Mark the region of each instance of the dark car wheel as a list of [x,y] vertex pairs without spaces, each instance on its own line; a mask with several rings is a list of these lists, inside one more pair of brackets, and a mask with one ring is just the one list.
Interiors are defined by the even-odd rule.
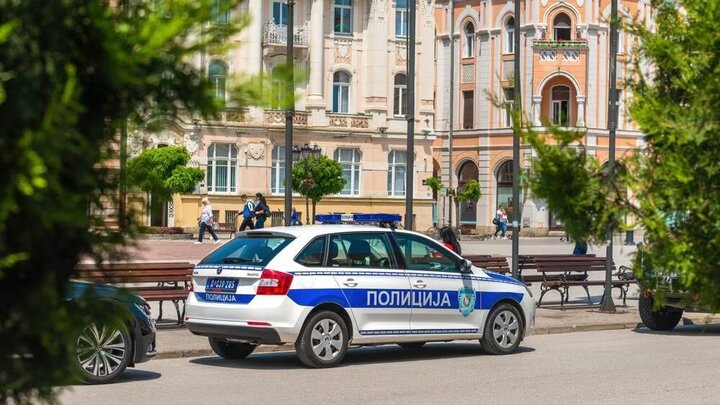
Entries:
[[497,355],[502,354],[509,354],[516,351],[522,339],[523,328],[522,319],[517,308],[510,304],[506,303],[502,303],[494,308],[490,313],[485,324],[483,336],[480,340],[483,350],[489,354]]
[[302,331],[295,344],[296,351],[303,364],[312,368],[331,367],[340,363],[347,352],[349,335],[347,330],[347,326],[341,316],[336,313],[328,311],[323,311],[315,314],[307,321]]
[[639,301],[639,311],[641,319],[644,325],[652,330],[665,331],[672,330],[678,324],[682,317],[683,311],[682,309],[665,306],[659,310],[655,310],[653,306],[654,302],[654,299],[652,295],[645,296],[645,294],[641,294]]
[[257,345],[246,343],[236,343],[228,342],[222,339],[209,337],[209,343],[212,350],[219,356],[225,359],[232,360],[238,360],[243,359],[250,355],[255,349]]
[[110,382],[119,376],[126,368],[133,357],[132,342],[130,334],[126,328],[118,328],[113,326],[99,325],[94,323],[83,329],[76,343],[76,366],[83,381],[93,384]]
[[414,342],[410,343],[398,343],[399,346],[406,349],[418,349],[422,347],[427,343],[425,342]]

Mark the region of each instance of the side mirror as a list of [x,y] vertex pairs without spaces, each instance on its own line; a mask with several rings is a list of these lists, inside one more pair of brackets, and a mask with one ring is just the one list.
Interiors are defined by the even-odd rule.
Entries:
[[458,267],[460,272],[463,273],[470,273],[472,268],[472,262],[466,259],[462,259],[462,260],[458,262]]

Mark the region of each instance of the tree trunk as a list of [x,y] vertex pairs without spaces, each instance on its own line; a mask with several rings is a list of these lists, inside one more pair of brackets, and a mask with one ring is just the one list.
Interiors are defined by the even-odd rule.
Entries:
[[315,224],[316,205],[318,203],[315,201],[313,201],[312,204],[312,224]]

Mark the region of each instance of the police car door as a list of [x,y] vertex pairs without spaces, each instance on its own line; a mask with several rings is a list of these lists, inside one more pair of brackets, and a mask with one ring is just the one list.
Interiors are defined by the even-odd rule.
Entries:
[[431,239],[403,232],[395,232],[394,236],[405,262],[412,290],[411,328],[414,334],[430,334],[457,335],[478,334],[482,319],[481,312],[477,309],[480,303],[479,280],[474,280],[471,274],[461,273],[458,263],[460,259]]
[[[409,299],[410,289],[409,281],[405,272],[399,268],[386,232],[354,232],[331,235],[327,265],[347,299],[359,333],[364,336],[391,335],[409,331],[410,313]],[[403,302],[403,296],[407,297],[407,302]]]

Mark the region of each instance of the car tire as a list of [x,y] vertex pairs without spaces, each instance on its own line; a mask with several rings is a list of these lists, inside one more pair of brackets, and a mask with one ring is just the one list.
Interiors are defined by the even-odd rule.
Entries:
[[674,329],[680,321],[682,317],[683,311],[682,309],[665,306],[659,311],[655,310],[654,305],[654,299],[652,295],[644,296],[646,295],[641,293],[638,306],[641,320],[645,326],[652,330],[663,331],[668,331]]
[[422,347],[427,343],[425,342],[413,342],[409,343],[398,343],[399,346],[406,349],[418,349]]
[[309,367],[316,368],[332,367],[337,365],[343,360],[348,348],[349,335],[346,323],[341,316],[334,312],[328,311],[321,311],[311,316],[304,326],[295,344],[295,348],[299,358],[303,364]]
[[210,337],[209,342],[211,349],[219,356],[224,359],[231,360],[240,360],[245,358],[253,352],[257,346],[249,343],[236,343],[228,342],[223,339]]
[[118,377],[127,368],[134,356],[132,338],[127,328],[93,323],[83,328],[76,341],[75,365],[81,379],[85,382],[91,384],[98,384],[109,383]]
[[496,355],[510,354],[516,351],[523,337],[523,321],[517,308],[509,303],[502,303],[491,310],[484,327],[483,336],[480,340],[483,349],[486,353]]

